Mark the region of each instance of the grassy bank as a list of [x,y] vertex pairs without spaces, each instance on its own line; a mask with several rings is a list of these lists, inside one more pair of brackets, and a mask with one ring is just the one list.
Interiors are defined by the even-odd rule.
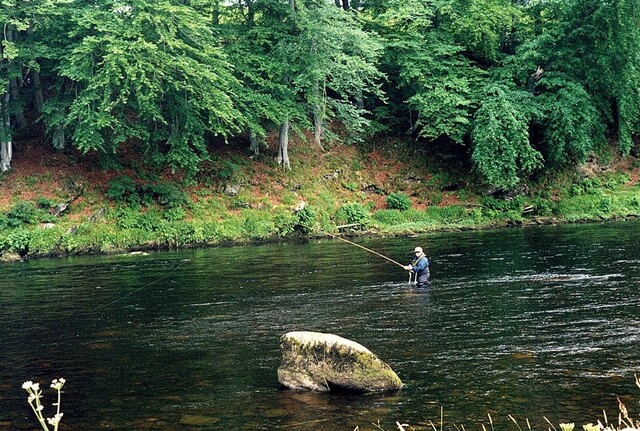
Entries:
[[631,219],[640,218],[640,163],[633,160],[617,165],[609,162],[605,167],[595,162],[582,170],[539,180],[516,191],[498,191],[475,185],[473,176],[459,172],[425,154],[394,149],[393,153],[371,148],[336,146],[326,151],[314,150],[307,144],[298,144],[291,149],[292,169],[284,172],[275,163],[272,149],[254,157],[242,149],[225,148],[225,153],[214,154],[196,177],[185,178],[171,173],[154,172],[132,155],[127,163],[115,165],[108,159],[75,154],[43,153],[25,146],[15,155],[14,170],[0,176],[0,230],[0,251],[3,261],[74,254],[105,253],[284,240],[297,236],[320,237],[330,234],[361,235],[409,235],[441,230],[470,229],[536,224]]

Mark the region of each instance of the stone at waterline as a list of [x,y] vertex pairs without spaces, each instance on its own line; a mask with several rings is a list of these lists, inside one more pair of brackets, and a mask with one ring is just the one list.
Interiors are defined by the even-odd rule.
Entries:
[[391,367],[381,360],[373,353],[363,346],[353,341],[332,334],[303,331],[294,331],[286,334],[281,337],[282,362],[277,372],[280,385],[291,389],[319,391],[325,392],[333,390],[364,392],[395,390],[402,387],[403,383]]

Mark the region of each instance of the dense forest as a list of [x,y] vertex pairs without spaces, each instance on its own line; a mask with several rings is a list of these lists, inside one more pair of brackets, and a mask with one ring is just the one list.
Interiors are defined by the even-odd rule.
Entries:
[[306,136],[309,147],[319,150],[335,139],[358,141],[374,136],[402,136],[428,148],[436,145],[480,175],[486,184],[509,188],[540,172],[579,165],[591,153],[613,142],[622,157],[638,150],[634,140],[640,132],[640,4],[635,0],[306,0],[238,0],[2,0],[0,15],[3,25],[0,69],[1,171],[11,170],[12,143],[27,130],[43,130],[42,145],[115,155],[134,142],[142,145],[148,165],[195,173],[211,148],[239,138],[257,153],[269,134],[278,133],[278,164],[290,167],[288,145],[291,135]]

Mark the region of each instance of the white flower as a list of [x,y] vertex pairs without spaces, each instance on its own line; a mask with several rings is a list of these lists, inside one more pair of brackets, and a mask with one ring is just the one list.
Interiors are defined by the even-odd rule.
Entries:
[[61,379],[54,379],[51,384],[50,387],[57,390],[60,390],[66,382],[64,378],[59,378]]
[[22,388],[26,390],[32,389],[31,388],[34,382],[30,381],[27,381],[23,383]]
[[63,413],[58,413],[52,418],[47,418],[47,421],[50,425],[57,426],[61,419],[63,415]]
[[40,405],[36,407],[36,411],[42,411],[44,408],[44,406],[42,405]]

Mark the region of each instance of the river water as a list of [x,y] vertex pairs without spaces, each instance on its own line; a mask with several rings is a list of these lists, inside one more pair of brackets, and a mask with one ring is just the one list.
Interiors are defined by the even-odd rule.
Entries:
[[[640,223],[626,222],[435,234],[414,238],[362,239],[357,242],[404,264],[417,244],[423,246],[431,260],[432,288],[424,294],[410,288],[406,272],[392,263],[351,245],[337,240],[117,256],[57,259],[0,265],[0,430],[36,429],[36,423],[20,384],[27,380],[39,381],[44,388],[45,417],[53,416],[54,393],[47,385],[52,378],[65,377],[62,430],[355,430],[397,429],[396,420],[422,430],[437,428],[479,430],[489,425],[489,415],[496,430],[517,430],[509,415],[525,430],[527,418],[534,429],[548,429],[545,417],[557,426],[561,422],[584,424],[618,416],[617,395],[637,418],[639,392],[633,376],[640,373]],[[282,390],[275,374],[280,361],[279,337],[292,329],[335,333],[363,344],[392,366],[407,386],[398,392],[366,395],[324,394]]]

